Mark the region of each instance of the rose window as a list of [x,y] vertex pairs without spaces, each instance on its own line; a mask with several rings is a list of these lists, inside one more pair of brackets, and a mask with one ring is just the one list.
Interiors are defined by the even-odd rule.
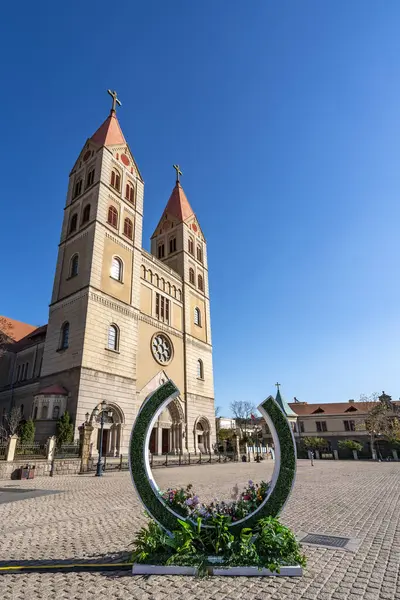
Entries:
[[152,344],[152,350],[153,354],[157,361],[163,364],[167,363],[170,361],[172,354],[172,348],[171,343],[167,337],[161,334],[157,334],[153,339]]

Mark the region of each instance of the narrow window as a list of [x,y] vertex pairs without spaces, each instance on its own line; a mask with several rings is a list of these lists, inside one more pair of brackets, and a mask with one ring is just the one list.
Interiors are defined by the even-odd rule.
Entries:
[[93,168],[92,170],[88,172],[87,177],[86,187],[87,187],[91,186],[94,182],[94,179],[95,171]]
[[202,250],[200,246],[197,246],[197,260],[201,262],[202,262],[203,258],[202,260]]
[[118,191],[120,191],[121,178],[119,172],[115,169],[113,169],[111,173],[111,180],[110,182],[112,187],[113,187]]
[[204,287],[203,286],[203,277],[200,275],[198,275],[198,286],[199,290],[203,291]]
[[64,350],[68,348],[69,342],[69,323],[67,322],[63,324],[61,331],[60,349]]
[[124,223],[124,234],[131,239],[132,239],[133,235],[133,225],[132,221],[128,218],[125,218]]
[[72,257],[70,265],[70,277],[74,277],[78,275],[79,263],[79,258],[78,254],[76,254]]
[[80,195],[82,188],[82,180],[81,178],[76,181],[74,191],[74,198]]
[[349,421],[347,420],[342,421],[344,422],[344,425],[345,431],[349,431],[350,430],[349,425]]
[[201,313],[199,308],[197,307],[195,307],[194,312],[194,324],[201,326]]
[[84,208],[83,212],[82,221],[83,224],[89,221],[90,217],[90,204],[87,204]]
[[119,331],[117,326],[113,324],[109,326],[108,333],[108,349],[116,351],[118,351],[119,345]]
[[165,254],[165,247],[163,243],[158,246],[158,258],[164,258]]
[[162,295],[156,292],[156,317],[160,320],[169,323],[170,313],[170,300],[166,298]]
[[20,408],[20,412],[21,418],[23,417],[24,413],[24,404],[21,404]]
[[42,408],[41,413],[41,418],[43,419],[47,419],[48,417],[48,405],[44,405]]
[[304,422],[302,421],[297,422],[299,423],[299,425],[300,433],[304,433]]
[[171,239],[170,238],[169,245],[169,253],[177,252],[176,251],[176,239],[175,237]]
[[111,272],[111,277],[116,280],[121,281],[122,281],[122,262],[119,258],[115,257],[112,259]]
[[195,282],[195,275],[194,270],[195,269],[191,268],[189,270],[189,282],[192,284],[196,283]]
[[132,185],[130,188],[130,194],[129,199],[131,203],[134,203],[134,189]]
[[18,382],[20,378],[21,365],[18,365],[17,369],[16,380]]
[[69,233],[72,233],[76,231],[77,227],[77,215],[78,214],[74,213],[71,218],[70,222]]
[[188,250],[193,256],[194,254],[194,243],[192,238],[189,238],[188,241]]
[[34,407],[33,420],[36,420],[37,418],[38,411],[38,407],[36,406]]
[[197,378],[200,379],[204,379],[204,370],[203,363],[201,359],[198,359],[197,364]]
[[129,181],[126,185],[125,192],[125,199],[131,202],[132,204],[134,201],[134,190],[133,186]]
[[52,418],[56,420],[57,419],[59,418],[60,408],[59,406],[54,406],[53,409]]
[[110,206],[108,210],[108,223],[112,225],[113,227],[117,228],[118,226],[118,213],[117,209],[113,206]]

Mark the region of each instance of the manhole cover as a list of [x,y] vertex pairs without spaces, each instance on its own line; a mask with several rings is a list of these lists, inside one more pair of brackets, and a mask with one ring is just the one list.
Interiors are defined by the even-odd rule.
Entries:
[[324,535],[316,534],[307,534],[303,539],[302,537],[301,542],[310,544],[327,546],[331,547],[344,548],[350,540],[350,538],[341,537]]

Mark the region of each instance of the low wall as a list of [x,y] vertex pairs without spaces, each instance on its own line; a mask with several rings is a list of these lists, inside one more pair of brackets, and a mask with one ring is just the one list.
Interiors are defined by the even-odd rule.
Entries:
[[[19,470],[28,464],[31,466],[35,466],[35,477],[44,476],[50,476],[51,462],[43,459],[31,460],[17,460],[10,462],[0,460],[0,480],[19,479]],[[54,476],[61,475],[71,475],[79,473],[81,462],[79,458],[77,459],[56,459],[54,463]]]

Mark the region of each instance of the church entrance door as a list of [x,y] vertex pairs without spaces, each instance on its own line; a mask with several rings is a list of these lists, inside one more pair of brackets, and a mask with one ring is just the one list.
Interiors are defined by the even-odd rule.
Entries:
[[170,430],[162,428],[162,453],[165,454],[169,452],[169,431]]
[[151,454],[155,454],[156,452],[156,430],[157,429],[153,428],[151,434],[149,442],[149,450]]

